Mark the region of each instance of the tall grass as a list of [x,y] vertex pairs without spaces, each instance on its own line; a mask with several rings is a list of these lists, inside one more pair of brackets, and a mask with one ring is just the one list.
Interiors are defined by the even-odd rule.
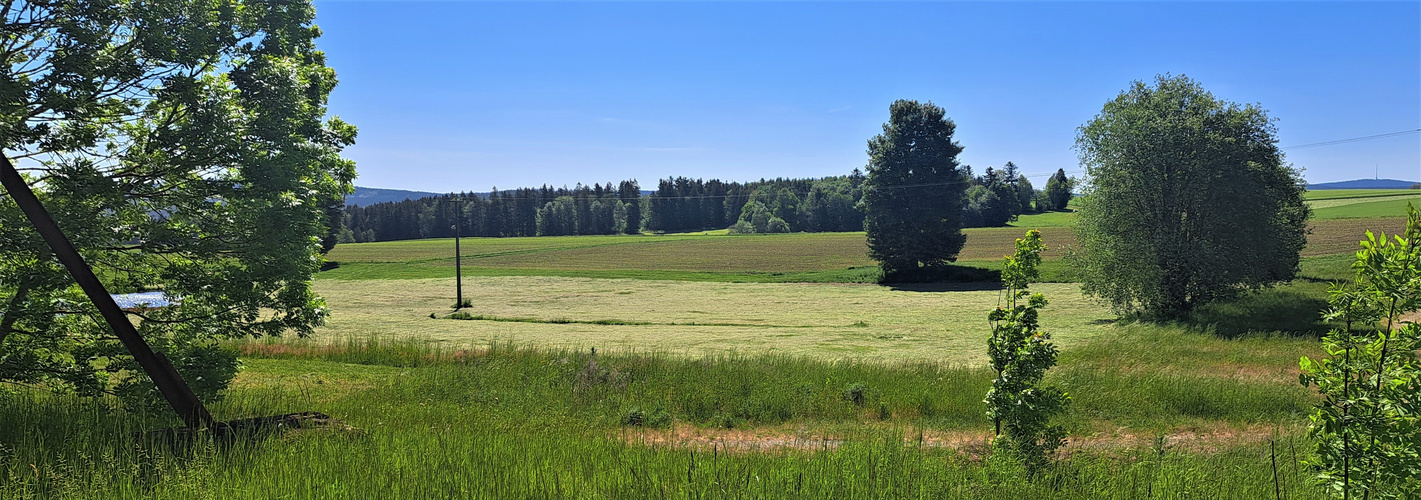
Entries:
[[[0,394],[0,497],[11,498],[923,498],[1268,498],[1274,490],[1274,473],[1265,436],[1203,451],[1086,439],[1040,477],[1030,478],[1007,461],[984,459],[980,446],[958,447],[935,437],[954,430],[981,437],[988,429],[981,400],[991,376],[987,370],[926,363],[904,364],[834,362],[791,356],[708,356],[699,358],[531,349],[504,344],[451,349],[422,341],[347,340],[331,344],[307,342],[249,342],[232,346],[243,351],[247,368],[229,397],[211,408],[222,419],[315,410],[333,415],[360,430],[302,430],[264,440],[176,449],[134,439],[139,431],[177,424],[172,418],[131,414],[96,401],[18,388]],[[1099,427],[1165,428],[1209,422],[1275,422],[1290,419],[1307,398],[1285,390],[1269,397],[1270,385],[1176,373],[1141,374],[1105,367],[1098,358],[1068,360],[1081,368],[1057,375],[1078,401],[1071,425],[1082,437]],[[1318,498],[1294,454],[1309,447],[1285,430],[1279,438],[1278,487],[1291,498]],[[673,428],[649,429],[623,424],[630,409],[669,412]],[[688,445],[676,437],[687,433],[710,437]],[[1115,339],[1122,355],[1142,345]]]
[[[208,445],[181,455],[123,444],[123,439],[53,443],[22,442],[27,446],[0,465],[0,478],[7,498],[737,498],[978,498],[986,499],[1187,498],[1273,498],[1274,484],[1289,498],[1321,498],[1287,452],[1305,447],[1284,439],[1276,477],[1266,446],[1202,455],[1144,448],[1105,453],[1081,452],[1063,460],[1032,480],[1007,462],[986,461],[952,450],[924,446],[891,430],[826,449],[781,448],[730,452],[643,445],[611,437],[574,432],[528,433],[464,422],[447,424],[419,420],[427,412],[409,412],[396,424],[371,428],[360,434],[309,433],[224,448]],[[77,426],[103,423],[87,418],[75,421]]]
[[[665,411],[680,423],[711,427],[752,427],[790,423],[841,426],[879,420],[879,409],[885,407],[892,424],[944,429],[987,429],[983,397],[994,374],[987,368],[922,362],[893,364],[780,355],[709,355],[697,358],[661,354],[530,349],[507,344],[455,349],[416,340],[394,341],[350,339],[334,344],[249,343],[239,346],[250,365],[263,359],[308,360],[419,368],[363,392],[365,398],[416,405],[430,398],[476,407],[487,419],[533,423],[546,418],[553,427],[573,420],[595,426],[618,426],[630,410]],[[1207,421],[1235,425],[1281,425],[1302,420],[1316,396],[1295,383],[1295,348],[1286,340],[1258,342],[1223,340],[1143,325],[1066,353],[1050,377],[1072,393],[1075,400],[1071,426],[1076,434],[1091,432],[1094,426],[1126,426],[1154,432]],[[262,366],[264,371],[311,371],[315,365],[305,362]],[[853,402],[845,393],[859,385],[863,399]]]

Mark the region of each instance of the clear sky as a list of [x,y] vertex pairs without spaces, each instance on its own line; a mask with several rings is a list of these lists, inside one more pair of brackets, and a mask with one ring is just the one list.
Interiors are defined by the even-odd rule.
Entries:
[[[965,149],[959,159],[978,171],[1012,161],[1040,185],[1055,169],[1080,170],[1072,147],[1076,130],[1133,81],[1165,73],[1187,75],[1226,101],[1261,104],[1277,122],[1280,144],[1285,147],[1421,128],[1421,2],[1346,3],[1122,2],[1081,3],[1039,2],[525,3],[316,0],[321,47],[342,81],[331,97],[331,110],[360,128],[358,143],[347,150],[361,173],[356,185],[442,192],[616,181],[634,177],[653,190],[658,177],[681,176],[737,180],[844,175],[866,162],[866,140],[881,130],[890,101],[902,98],[931,101],[945,108]],[[1421,133],[1285,151],[1311,183],[1374,177],[1421,180]]]

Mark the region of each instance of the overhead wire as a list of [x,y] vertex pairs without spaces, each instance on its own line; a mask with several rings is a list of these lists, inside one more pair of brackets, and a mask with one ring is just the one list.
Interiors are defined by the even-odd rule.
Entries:
[[[1372,141],[1376,139],[1392,138],[1396,136],[1421,133],[1421,128],[1405,131],[1389,132],[1382,134],[1361,136],[1357,138],[1337,139],[1333,141],[1316,142],[1293,146],[1284,146],[1276,149],[1293,149],[1316,148],[1323,146],[1339,145],[1341,143]],[[882,186],[876,189],[904,189],[927,188],[941,188],[941,186],[964,185],[970,185],[974,181],[968,178],[961,180],[950,180],[944,182],[919,183],[915,185]],[[716,197],[730,197],[735,196],[744,197],[750,195],[696,195],[694,196],[667,196],[677,199],[716,199]],[[1057,173],[1034,173],[1027,175],[1023,174],[1028,179],[1049,178]],[[1086,170],[1067,170],[1067,175],[1086,172]]]
[[1421,128],[1413,129],[1366,136],[1312,143],[1279,148],[1284,150],[1291,149],[1302,149],[1306,148],[1326,146],[1371,140],[1413,134],[1421,132]]
[[[1278,148],[1281,150],[1300,149],[1350,143],[1399,136],[1421,132],[1421,128],[1357,137],[1305,144],[1283,147]],[[876,189],[907,189],[929,187],[938,187],[962,184],[971,184],[975,181],[969,179],[964,180],[904,185],[883,186]],[[750,194],[743,194],[671,196],[666,198],[685,199],[709,199],[739,197],[746,197]],[[1054,176],[1054,173],[1039,173],[1037,174],[1021,174],[1029,179]],[[1084,170],[1065,171],[1066,174],[1077,174],[1084,173]],[[757,182],[752,181],[742,184],[752,184]],[[645,197],[655,196],[654,192]]]

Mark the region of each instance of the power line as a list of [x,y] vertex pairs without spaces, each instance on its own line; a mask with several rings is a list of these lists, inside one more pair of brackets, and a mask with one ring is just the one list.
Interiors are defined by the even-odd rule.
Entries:
[[1407,130],[1367,136],[1336,140],[1306,144],[1284,147],[1279,149],[1297,149],[1326,146],[1371,140],[1383,138],[1399,136],[1421,132],[1421,128],[1416,129]]
[[[1421,132],[1421,128],[1373,135],[1283,147],[1279,149],[1300,149],[1358,142],[1406,135]],[[937,187],[961,184],[973,184],[972,180],[965,179],[958,181],[904,185],[885,186],[877,189],[904,189],[928,187]],[[695,195],[667,197],[678,199],[709,199],[739,197],[745,197],[749,194]],[[1036,174],[1022,174],[1029,179],[1034,178],[1051,177],[1054,173],[1040,173]],[[1068,174],[1084,173],[1084,170],[1072,170]]]

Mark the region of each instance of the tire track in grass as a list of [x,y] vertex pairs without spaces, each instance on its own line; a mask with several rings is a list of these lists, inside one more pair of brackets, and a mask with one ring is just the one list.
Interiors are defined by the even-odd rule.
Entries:
[[652,322],[629,320],[606,319],[596,320],[578,320],[562,318],[548,319],[521,317],[502,317],[478,314],[458,313],[453,313],[442,318],[454,320],[526,323],[557,324],[578,324],[620,326],[687,326],[710,327],[745,327],[794,329],[807,328],[853,328],[866,327],[866,323],[860,322],[846,326],[832,325],[787,325],[752,323],[707,322]]

